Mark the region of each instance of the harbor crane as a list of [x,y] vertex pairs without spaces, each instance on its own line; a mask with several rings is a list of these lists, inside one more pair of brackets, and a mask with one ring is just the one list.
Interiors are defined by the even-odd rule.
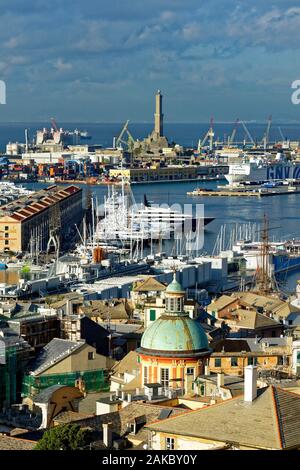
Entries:
[[286,139],[283,134],[281,127],[278,127],[278,129],[282,139],[282,141],[285,141]]
[[239,118],[238,118],[235,123],[235,125],[232,132],[231,136],[228,137],[228,144],[229,146],[233,144],[236,134],[238,126],[240,121],[239,122]]
[[264,149],[266,150],[269,143],[269,138],[270,132],[272,121],[272,116],[269,116],[269,117],[266,130],[264,135],[263,140]]
[[244,121],[240,121],[242,125],[247,136],[252,144],[255,145],[255,142],[248,129]]
[[213,149],[213,140],[215,133],[214,135],[213,125],[214,123],[213,116],[210,121],[210,127],[207,132],[205,136],[202,141],[199,138],[198,145],[198,152],[200,153],[202,148],[203,148],[207,140],[209,139],[209,150],[212,151]]
[[[131,121],[127,120],[122,129],[121,132],[117,138],[114,138],[114,148],[123,148],[122,144],[130,151],[132,151],[135,141],[128,128],[129,122]],[[126,138],[127,135],[127,140]]]

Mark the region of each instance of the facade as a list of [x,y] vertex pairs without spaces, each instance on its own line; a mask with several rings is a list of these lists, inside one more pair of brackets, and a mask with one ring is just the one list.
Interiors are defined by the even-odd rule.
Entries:
[[83,215],[82,200],[82,190],[74,186],[70,186],[63,188],[58,187],[54,185],[27,196],[21,198],[6,205],[1,207],[0,216],[0,252],[9,251],[15,252],[28,251],[34,246],[37,252],[46,250],[49,241],[51,228],[58,231],[62,243],[73,231],[75,234],[75,224],[80,224]]
[[42,390],[56,384],[75,386],[80,379],[83,383],[83,387],[87,393],[108,390],[108,385],[107,380],[108,372],[115,360],[97,353],[95,348],[85,343],[84,341],[78,342],[55,338],[44,348],[39,352],[33,361],[29,364],[29,374],[24,377],[22,393],[23,397],[28,397],[33,396]]
[[129,390],[135,390],[140,384],[139,371],[138,354],[134,351],[130,351],[127,355],[113,366],[111,370],[110,381],[110,391],[115,392],[113,391],[122,390],[124,391]]
[[190,317],[184,310],[184,301],[185,293],[176,279],[175,273],[174,278],[171,284],[167,288],[165,292],[165,313],[162,315],[147,328],[142,337],[141,346],[137,351],[139,355],[140,367],[140,385],[159,383],[164,389],[173,389],[188,392],[192,391],[196,377],[204,371],[204,363],[209,356],[211,352],[208,346],[208,342],[207,337],[201,325]]
[[15,331],[27,341],[33,349],[38,349],[43,347],[47,344],[54,338],[59,336],[60,327],[59,320],[55,314],[48,315],[44,315],[37,313],[36,314],[30,315],[23,317],[10,319],[8,322],[11,328]]
[[97,353],[107,356],[109,355],[109,332],[104,328],[92,320],[85,316],[79,315],[67,315],[62,317],[60,321],[61,334],[61,338],[73,341],[80,341],[84,340],[88,344],[96,348]]
[[214,347],[214,351],[208,360],[209,371],[213,373],[223,373],[234,376],[243,376],[245,366],[253,365],[257,366],[258,371],[263,373],[268,371],[273,373],[277,372],[283,372],[287,374],[292,373],[292,337],[278,338],[274,338],[270,338],[224,339],[217,343]]
[[4,324],[1,324],[0,337],[0,409],[7,407],[19,401],[21,395],[22,379],[29,360],[31,349],[28,343],[20,336]]
[[147,168],[129,168],[123,169],[119,168],[115,169],[110,169],[109,173],[110,177],[120,178],[122,176],[127,180],[131,182],[142,182],[161,181],[184,180],[197,180],[197,167],[193,166],[167,166],[169,167]]

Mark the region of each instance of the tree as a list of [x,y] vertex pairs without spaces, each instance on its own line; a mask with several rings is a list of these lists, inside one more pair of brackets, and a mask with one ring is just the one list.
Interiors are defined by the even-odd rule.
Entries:
[[67,424],[54,427],[46,431],[43,436],[34,449],[37,450],[81,450],[91,442],[91,432],[87,429],[82,429],[79,425],[75,424]]

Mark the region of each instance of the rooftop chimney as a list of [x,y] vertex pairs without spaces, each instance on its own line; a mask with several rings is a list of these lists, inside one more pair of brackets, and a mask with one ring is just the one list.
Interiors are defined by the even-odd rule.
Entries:
[[205,365],[205,375],[210,375],[210,373],[209,366],[207,365]]
[[244,370],[244,401],[246,402],[250,402],[254,401],[257,396],[257,367],[255,366],[246,366]]
[[220,388],[224,386],[224,373],[218,373],[217,376],[217,387]]
[[103,441],[104,445],[108,448],[111,448],[112,446],[112,436],[111,423],[104,423],[102,424],[103,428]]

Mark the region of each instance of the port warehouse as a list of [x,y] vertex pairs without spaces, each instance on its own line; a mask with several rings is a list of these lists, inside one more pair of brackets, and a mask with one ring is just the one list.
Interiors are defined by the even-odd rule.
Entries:
[[0,209],[0,252],[9,251],[16,252],[29,251],[31,238],[38,239],[39,249],[46,250],[50,235],[51,224],[60,230],[60,238],[66,238],[74,224],[81,222],[83,213],[82,198],[82,190],[72,185],[64,188],[54,185],[33,194],[9,203]]
[[119,178],[123,176],[127,181],[135,182],[148,181],[160,181],[183,180],[196,180],[202,176],[214,176],[228,173],[228,166],[216,165],[200,165],[198,166],[173,166],[154,168],[136,168],[110,169],[109,173],[110,177]]

